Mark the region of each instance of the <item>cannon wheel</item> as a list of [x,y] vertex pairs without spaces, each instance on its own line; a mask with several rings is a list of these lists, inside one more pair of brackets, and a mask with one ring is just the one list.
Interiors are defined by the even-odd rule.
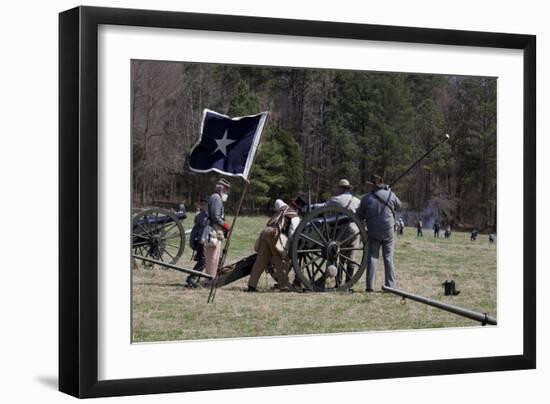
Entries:
[[354,213],[340,206],[326,206],[311,211],[302,219],[293,236],[290,247],[290,256],[296,276],[306,288],[315,291],[325,291],[329,290],[348,291],[361,277],[367,265],[367,235],[364,225]]
[[164,262],[171,264],[176,264],[182,255],[185,247],[185,231],[179,219],[171,212],[165,209],[159,208],[151,208],[134,214],[133,221],[132,249],[134,254],[155,259]]

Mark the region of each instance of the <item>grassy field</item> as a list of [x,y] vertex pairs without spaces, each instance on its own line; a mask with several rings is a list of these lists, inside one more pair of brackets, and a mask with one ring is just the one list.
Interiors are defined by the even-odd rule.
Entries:
[[[219,289],[214,303],[206,305],[209,289],[193,290],[185,288],[185,274],[156,267],[148,269],[138,265],[133,270],[133,342],[142,342],[258,336],[311,334],[362,331],[474,326],[479,323],[409,300],[403,305],[400,297],[387,293],[365,293],[365,275],[354,287],[355,293],[280,293],[271,289],[274,281],[264,273],[259,285],[261,293],[243,293],[248,277]],[[417,294],[473,310],[497,316],[497,297],[496,244],[489,244],[487,235],[481,235],[476,242],[471,242],[469,234],[454,232],[448,241],[442,237],[436,240],[428,230],[423,238],[417,238],[415,229],[406,227],[404,236],[397,237],[395,263],[399,288]],[[263,217],[241,217],[238,221],[226,264],[252,254],[255,239],[267,220]],[[461,293],[457,296],[444,297],[442,283],[448,279],[454,279]],[[182,267],[193,267],[190,258],[191,250],[187,247],[179,263]],[[379,261],[376,290],[380,290],[383,280],[383,262]]]

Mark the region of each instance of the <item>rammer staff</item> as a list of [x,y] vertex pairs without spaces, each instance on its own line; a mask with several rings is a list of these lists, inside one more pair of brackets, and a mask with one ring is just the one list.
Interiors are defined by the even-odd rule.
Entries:
[[400,179],[406,175],[416,166],[430,154],[440,146],[444,143],[448,141],[450,139],[450,135],[449,134],[445,134],[443,139],[435,145],[417,160],[406,170],[398,177],[390,183],[389,188],[394,187],[392,186],[400,180]]

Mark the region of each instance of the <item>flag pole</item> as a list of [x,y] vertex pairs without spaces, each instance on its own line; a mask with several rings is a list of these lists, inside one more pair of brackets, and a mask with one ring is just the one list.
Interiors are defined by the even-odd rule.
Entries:
[[246,193],[250,182],[245,179],[244,187],[243,189],[235,215],[233,218],[231,227],[229,231],[223,251],[220,260],[218,261],[218,265],[215,278],[212,280],[209,294],[208,298],[207,303],[213,302],[215,297],[215,292],[217,288],[217,284],[219,277],[220,272],[224,265],[226,259],[230,244],[232,234],[236,224],[238,216],[239,216],[244,199]]
[[[245,195],[247,191],[250,184],[250,176],[247,177],[249,178],[243,177],[244,185],[235,215],[232,222],[220,260],[219,260],[215,278],[212,280],[209,295],[206,303],[210,303],[214,301],[215,296],[217,288],[217,284],[222,267],[223,268],[230,244],[231,238],[233,232],[243,204]],[[259,146],[259,141],[255,146],[254,144],[253,157],[251,162],[250,169],[251,169],[256,158]],[[263,128],[267,119],[268,113],[262,123],[261,130],[263,133]],[[260,136],[261,139],[261,133]]]
[[246,180],[245,181],[243,189],[239,202],[237,210],[232,222],[222,255],[219,265],[219,268],[223,267],[227,254],[230,244],[231,237],[237,221],[237,219],[240,213],[246,192],[247,192],[250,181]]

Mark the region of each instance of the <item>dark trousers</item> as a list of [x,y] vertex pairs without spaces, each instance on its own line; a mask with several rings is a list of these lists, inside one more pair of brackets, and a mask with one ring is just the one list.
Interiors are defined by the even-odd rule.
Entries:
[[[204,245],[199,243],[197,248],[195,251],[194,259],[196,263],[192,269],[196,271],[203,272],[206,265],[206,257]],[[198,275],[189,275],[186,280],[187,283],[193,283],[198,281]]]

